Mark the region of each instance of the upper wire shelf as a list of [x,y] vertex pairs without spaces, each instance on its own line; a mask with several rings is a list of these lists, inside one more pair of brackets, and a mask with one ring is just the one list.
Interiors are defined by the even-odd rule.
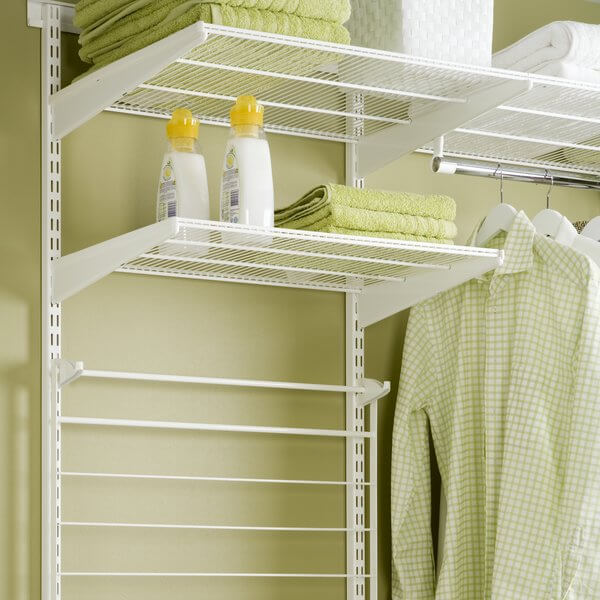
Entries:
[[55,123],[55,136],[60,138],[102,110],[167,118],[175,107],[186,105],[204,123],[227,125],[230,105],[239,94],[254,93],[266,107],[266,129],[273,132],[352,143],[370,147],[368,152],[359,153],[359,169],[363,175],[414,149],[431,149],[431,141],[444,133],[447,155],[600,175],[600,85],[579,83],[556,78],[437,61],[400,54],[197,23],[142,50],[87,75],[51,97]]

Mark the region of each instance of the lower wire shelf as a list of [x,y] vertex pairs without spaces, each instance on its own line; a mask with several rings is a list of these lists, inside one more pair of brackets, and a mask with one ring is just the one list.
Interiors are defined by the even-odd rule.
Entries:
[[359,320],[363,327],[495,268],[502,263],[503,255],[501,250],[343,235],[307,231],[257,227],[210,221],[183,219],[173,217],[60,258],[52,262],[52,294],[54,302],[60,302],[112,272],[241,283],[359,294]]
[[[342,549],[352,540],[358,540],[363,549],[377,542],[376,520],[346,519],[345,526],[286,526],[297,522],[310,524],[310,519],[274,520],[269,517],[256,519],[260,524],[210,524],[230,520],[225,516],[204,517],[209,523],[193,523],[197,515],[190,515],[187,523],[178,523],[178,514],[173,514],[171,522],[160,522],[162,517],[156,515],[136,516],[108,514],[68,514],[55,510],[57,517],[54,530],[61,539],[68,534],[69,542],[98,538],[91,533],[95,529],[103,540],[110,529],[118,539],[135,539],[139,535],[177,536],[189,531],[191,535],[214,535],[227,540],[232,536],[251,536],[256,544],[286,536],[305,544],[311,539],[337,544]],[[171,375],[86,369],[83,363],[58,359],[53,362],[53,386],[56,391],[63,390],[86,378],[94,380],[132,381],[144,384],[230,387],[296,391],[308,394],[335,395],[353,407],[352,412],[359,411],[369,404],[375,412],[376,401],[389,393],[390,383],[361,378],[353,385],[320,384],[276,381]],[[175,482],[206,482],[212,484],[248,484],[298,486],[314,486],[314,493],[320,494],[319,487],[331,499],[355,493],[362,498],[368,489],[372,503],[377,487],[376,481],[369,481],[366,471],[347,466],[345,477],[351,480],[297,479],[136,473],[136,466],[130,467],[132,472],[115,473],[89,470],[89,465],[77,464],[62,469],[64,447],[58,455],[55,473],[57,499],[63,504],[63,491],[72,508],[74,490],[82,491],[82,479],[96,480],[103,490],[116,490],[126,480],[151,482],[154,490],[158,489],[155,484]],[[206,572],[191,567],[189,572],[159,571],[156,564],[102,564],[84,559],[82,563],[75,560],[72,548],[65,564],[55,572],[58,586],[68,579],[149,579],[196,579],[335,580],[344,581],[353,586],[365,586],[370,576],[355,570],[344,573],[334,572],[338,569],[332,561],[329,568],[332,572],[317,572],[328,567],[313,560],[303,565],[307,572],[266,572],[277,565],[255,565],[258,570],[265,566],[264,572],[214,572],[215,565],[205,564]],[[369,446],[376,446],[376,431],[353,430],[349,424],[343,429],[326,429],[303,427],[270,427],[258,425],[225,424],[122,418],[99,418],[88,416],[65,416],[57,405],[51,425],[56,431],[57,440],[68,440],[71,431],[83,428],[136,428],[165,430],[222,432],[346,439],[353,446],[360,445],[364,452],[366,440],[371,440]],[[79,480],[74,487],[66,480]],[[295,565],[286,565],[293,571]],[[282,571],[287,566],[279,564]]]

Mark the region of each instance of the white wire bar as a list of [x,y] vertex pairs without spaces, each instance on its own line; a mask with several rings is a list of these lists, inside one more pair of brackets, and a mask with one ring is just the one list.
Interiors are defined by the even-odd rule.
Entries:
[[[272,578],[295,579],[353,579],[353,576],[345,574],[333,574],[321,573],[313,574],[299,573],[295,574],[279,573],[190,573],[166,572],[162,573],[156,572],[61,572],[58,576],[65,577],[144,577],[175,578],[179,577],[186,578]],[[370,574],[363,574],[361,578],[371,578]]]
[[342,481],[308,480],[253,478],[225,477],[191,476],[167,475],[156,475],[113,473],[85,472],[62,471],[60,476],[65,477],[92,478],[121,479],[142,480],[187,481],[192,481],[218,483],[266,484],[273,485],[296,485],[319,486],[362,486],[369,487],[371,482],[357,481],[352,482]]
[[132,528],[147,529],[194,530],[217,531],[246,531],[269,532],[303,532],[344,533],[358,531],[369,533],[370,529],[356,529],[321,527],[277,527],[255,526],[213,525],[164,524],[156,523],[131,523],[109,522],[68,522],[63,521],[60,526],[100,528]]
[[349,438],[368,438],[372,437],[370,432],[352,432],[341,430],[275,427],[215,424],[161,421],[153,421],[126,419],[113,419],[82,417],[70,417],[64,416],[59,419],[60,424],[67,425],[110,427],[139,428],[177,430],[223,432],[240,433],[253,433],[279,435]]
[[331,385],[287,382],[206,377],[187,376],[126,372],[83,369],[78,373],[78,377],[97,379],[126,380],[207,385],[234,387],[277,389],[333,393],[344,393],[348,392],[365,393],[365,388],[360,386]]

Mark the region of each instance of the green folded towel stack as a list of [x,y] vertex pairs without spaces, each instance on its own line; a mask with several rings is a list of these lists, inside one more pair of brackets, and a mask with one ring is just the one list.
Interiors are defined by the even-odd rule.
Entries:
[[454,221],[456,217],[456,205],[454,199],[440,195],[422,195],[410,193],[357,189],[342,185],[330,184],[313,189],[292,205],[275,212],[275,223],[276,227],[385,238],[451,244],[457,235],[457,229]]
[[97,67],[103,66],[151,44],[198,21],[234,27],[340,43],[350,43],[349,33],[343,24],[350,17],[350,0],[80,0],[76,5],[75,23],[82,31],[79,40],[81,47],[79,57]]

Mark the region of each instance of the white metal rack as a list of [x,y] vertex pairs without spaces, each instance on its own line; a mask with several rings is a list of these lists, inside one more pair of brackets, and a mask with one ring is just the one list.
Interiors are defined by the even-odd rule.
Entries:
[[[377,598],[377,400],[389,392],[389,384],[364,379],[364,327],[419,301],[493,269],[503,261],[500,251],[284,230],[270,230],[219,223],[170,219],[64,257],[60,256],[60,139],[102,110],[166,118],[174,107],[185,104],[203,121],[224,126],[232,99],[251,89],[267,107],[268,131],[345,142],[347,146],[347,184],[362,187],[364,175],[414,149],[433,150],[432,140],[445,134],[445,155],[582,173],[596,183],[600,175],[600,119],[597,112],[600,87],[505,71],[452,64],[384,52],[220,27],[198,23],[115,63],[87,75],[60,91],[60,30],[73,31],[70,9],[60,2],[28,0],[29,24],[42,27],[43,205],[43,399],[44,495],[43,600],[59,600],[64,577],[163,577],[334,578],[347,580],[347,599]],[[61,359],[61,301],[113,271],[141,274],[324,290],[346,293],[346,386],[90,370]],[[248,433],[282,436],[338,437],[346,440],[346,478],[340,481],[302,479],[101,472],[62,469],[62,429],[92,426]],[[62,528],[98,528],[209,528],[213,530],[320,531],[346,534],[346,573],[220,573],[208,572],[70,571],[62,568]],[[346,526],[332,528],[239,526],[200,524],[119,523],[102,520],[65,520],[62,513],[62,478],[191,481],[239,484],[342,486],[346,492]],[[60,390],[83,377],[185,384],[290,389],[346,395],[346,429],[321,429],[243,425],[63,415]]]
[[113,271],[141,274],[237,282],[343,292],[357,294],[359,324],[364,327],[406,308],[422,300],[497,267],[502,257],[498,251],[471,247],[452,246],[278,229],[273,230],[215,222],[171,218],[58,259],[52,263],[52,299],[59,302]]
[[58,136],[62,136],[102,110],[164,117],[184,102],[203,122],[227,125],[231,101],[246,90],[254,90],[268,109],[266,126],[269,131],[334,140],[358,145],[358,174],[362,177],[404,154],[419,148],[433,152],[432,140],[446,133],[445,152],[450,156],[590,174],[595,181],[600,174],[600,120],[597,109],[600,98],[600,85],[572,82],[563,79],[435,61],[381,51],[324,43],[198,23],[130,56],[97,71],[72,84],[51,99]]

